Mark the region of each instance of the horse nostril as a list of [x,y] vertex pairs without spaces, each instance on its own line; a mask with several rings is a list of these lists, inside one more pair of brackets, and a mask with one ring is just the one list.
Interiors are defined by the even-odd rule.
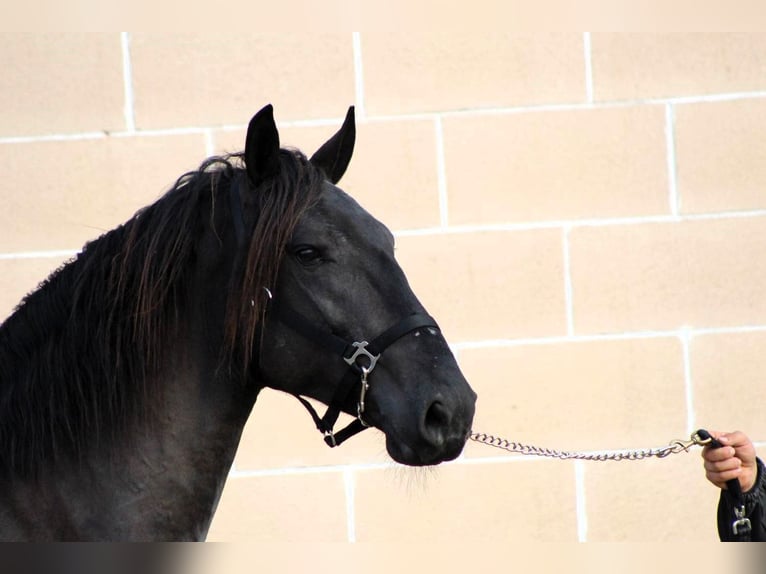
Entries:
[[446,407],[439,401],[435,401],[427,410],[424,421],[425,425],[425,435],[433,444],[439,444],[444,441],[451,419],[450,413]]

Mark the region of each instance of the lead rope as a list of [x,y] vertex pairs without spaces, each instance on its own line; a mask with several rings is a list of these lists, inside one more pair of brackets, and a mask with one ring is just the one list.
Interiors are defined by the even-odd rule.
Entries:
[[[603,461],[640,460],[653,457],[664,458],[672,454],[687,452],[694,446],[702,446],[709,445],[714,448],[724,446],[715,439],[705,429],[700,429],[690,435],[690,440],[673,440],[667,446],[656,448],[632,450],[621,450],[605,452],[592,452],[562,451],[519,443],[484,433],[471,432],[468,438],[473,441],[507,451],[524,455],[554,458],[566,460]],[[727,488],[734,501],[734,516],[730,526],[735,539],[742,541],[749,540],[752,529],[751,522],[747,516],[743,493],[738,479],[727,480]]]
[[606,461],[641,460],[652,457],[663,458],[669,455],[689,451],[692,446],[704,446],[714,441],[706,431],[700,429],[691,435],[690,439],[685,441],[678,439],[671,441],[667,446],[656,448],[632,450],[620,450],[604,452],[591,452],[563,451],[519,443],[484,433],[472,432],[468,438],[473,441],[493,447],[515,453],[531,456],[540,456],[565,460]]

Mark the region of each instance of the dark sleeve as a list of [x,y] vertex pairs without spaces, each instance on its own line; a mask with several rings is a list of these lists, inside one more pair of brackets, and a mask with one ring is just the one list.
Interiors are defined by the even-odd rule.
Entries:
[[722,490],[719,502],[717,520],[720,541],[766,541],[766,490],[766,468],[761,460],[757,458],[757,477],[753,488],[744,494],[744,501],[746,516],[750,521],[752,529],[751,533],[745,538],[735,536],[732,525],[737,520],[735,509],[738,505],[736,501],[727,490]]

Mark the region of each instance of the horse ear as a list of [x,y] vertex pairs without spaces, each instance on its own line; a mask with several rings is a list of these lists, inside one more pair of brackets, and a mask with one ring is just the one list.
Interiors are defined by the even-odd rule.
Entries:
[[255,114],[249,123],[246,139],[245,150],[245,160],[247,172],[252,184],[256,186],[268,179],[277,175],[280,169],[279,154],[280,145],[279,136],[273,114],[273,107],[270,103]]
[[317,150],[310,160],[312,164],[323,170],[329,181],[334,184],[338,182],[345,172],[353,153],[356,132],[354,107],[350,106],[343,124],[338,132]]

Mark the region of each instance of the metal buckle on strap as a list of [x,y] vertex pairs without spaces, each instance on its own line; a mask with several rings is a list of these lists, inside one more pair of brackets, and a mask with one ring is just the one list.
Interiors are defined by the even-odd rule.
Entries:
[[323,433],[328,445],[332,447],[336,447],[337,443],[336,439],[332,430],[328,430]]
[[369,343],[365,340],[360,342],[353,342],[352,346],[356,348],[355,352],[349,357],[343,357],[344,361],[351,366],[355,364],[359,356],[364,356],[370,361],[369,365],[367,365],[366,370],[368,374],[373,370],[381,354],[374,355],[367,350],[366,348]]
[[746,517],[745,513],[746,511],[744,505],[738,509],[736,507],[734,510],[737,519],[732,523],[732,528],[734,536],[747,534],[751,532],[752,528],[750,520]]

